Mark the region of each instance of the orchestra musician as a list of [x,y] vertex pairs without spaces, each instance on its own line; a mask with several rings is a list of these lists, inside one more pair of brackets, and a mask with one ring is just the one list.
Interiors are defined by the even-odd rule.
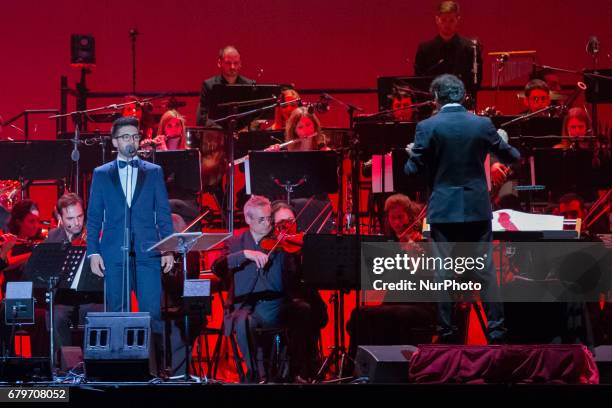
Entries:
[[412,98],[410,94],[406,92],[396,89],[390,96],[391,100],[392,118],[395,121],[412,121],[414,111],[410,106],[414,103]]
[[216,260],[214,270],[221,273],[230,284],[228,301],[231,307],[225,318],[226,332],[235,332],[238,345],[247,366],[247,381],[266,381],[266,371],[260,359],[256,358],[259,350],[267,345],[260,344],[255,332],[255,328],[277,327],[285,323],[286,297],[285,277],[290,274],[292,258],[286,256],[283,251],[266,252],[261,245],[262,240],[272,232],[272,209],[270,201],[265,197],[252,195],[244,206],[244,216],[248,229],[239,235],[232,237],[225,242],[223,255]]
[[591,135],[591,127],[589,118],[584,108],[580,107],[575,107],[570,109],[564,119],[562,130],[562,136],[567,137],[553,147],[556,149],[568,149],[572,148],[587,149],[590,147],[595,147],[595,143],[592,143],[588,140],[580,140],[581,137]]
[[296,90],[291,86],[285,86],[281,88],[280,103],[289,103],[283,106],[277,106],[275,109],[275,117],[274,122],[270,128],[270,130],[284,130],[291,115],[300,105],[298,101],[300,96]]
[[[84,220],[85,216],[82,199],[74,193],[66,193],[57,200],[56,209],[59,220],[58,227],[50,231],[45,243],[70,243],[77,246],[84,246],[86,242],[86,234]],[[84,320],[85,315],[90,312],[101,312],[105,310],[103,304],[94,300],[92,296],[82,295],[77,303],[67,302],[62,302],[60,297],[54,304],[54,343],[56,355],[62,346],[72,346],[71,326],[75,326]],[[56,361],[60,361],[59,357]]]
[[[442,75],[432,82],[430,92],[434,94],[439,113],[417,124],[414,146],[409,146],[410,156],[404,167],[405,174],[411,175],[427,169],[431,193],[427,210],[427,220],[431,227],[431,240],[442,245],[433,245],[438,255],[444,259],[451,255],[448,246],[443,244],[450,242],[480,242],[478,252],[491,252],[492,230],[491,222],[492,214],[484,167],[485,158],[489,152],[495,153],[501,161],[511,162],[520,160],[520,153],[501,138],[490,119],[471,114],[461,105],[465,96],[465,89],[462,81],[454,75]],[[438,305],[438,330],[440,342],[456,342],[458,330],[452,320],[452,300],[449,293],[441,292]],[[504,342],[505,336],[503,305],[499,302],[484,302],[488,323],[488,337],[491,342]],[[482,283],[481,295],[483,299],[499,299],[499,291],[493,266],[489,260],[483,271],[474,271],[475,278]],[[440,281],[454,277],[443,270],[438,270],[435,277]]]
[[201,89],[200,100],[197,111],[196,118],[196,122],[198,126],[207,126],[208,114],[208,104],[207,97],[214,85],[221,84],[244,84],[249,85],[254,83],[254,81],[239,74],[242,67],[240,54],[236,47],[228,45],[219,50],[217,65],[220,71],[218,75],[209,78],[203,82]]
[[[318,291],[314,288],[306,286],[301,280],[300,268],[301,262],[298,255],[298,260],[296,260],[297,272],[294,276],[289,277],[287,287],[288,301],[287,320],[290,328],[289,337],[289,353],[291,364],[291,378],[296,382],[307,382],[315,378],[318,359],[317,341],[321,330],[328,322],[327,308]],[[298,235],[295,209],[282,201],[278,201],[272,204],[272,214],[275,232],[278,237],[282,233]]]
[[[550,106],[551,104],[551,100],[550,89],[546,82],[540,79],[531,79],[526,85],[524,91],[525,98],[524,99],[524,104],[527,110],[522,113],[533,113]],[[549,112],[542,113],[543,116],[550,116]]]
[[[12,281],[22,281],[26,264],[32,253],[33,246],[42,240],[39,216],[39,206],[29,198],[19,202],[13,207],[8,225],[9,231],[14,237],[15,243],[6,255],[6,266],[3,270],[2,294],[6,293],[6,283]],[[36,302],[34,313],[34,325],[27,325],[23,329],[30,337],[31,356],[48,356],[48,336],[46,327],[46,305]],[[3,352],[13,356],[14,351],[12,346],[14,338],[12,330],[5,325],[4,317],[0,321],[1,341],[3,345]],[[3,306],[0,311],[0,315],[4,316]]]
[[161,117],[155,138],[146,138],[141,141],[141,146],[144,147],[154,145],[155,149],[160,151],[173,150],[181,150],[186,148],[185,121],[184,117],[177,110],[168,110]]
[[[421,43],[418,47],[414,61],[414,71],[416,76],[437,76],[443,74],[453,74],[462,80],[469,95],[475,96],[480,86],[482,79],[482,60],[480,47],[472,41],[459,35],[458,30],[461,19],[459,4],[455,1],[442,1],[439,5],[435,19],[438,34],[433,40]],[[476,48],[477,80],[474,84],[473,72],[474,60],[474,46]]]
[[[156,137],[142,140],[140,146],[146,148],[153,146],[157,150],[163,151],[172,150],[182,150],[186,149],[186,144],[185,117],[175,110],[168,110],[161,117]],[[197,195],[192,191],[187,191],[178,187],[173,180],[173,174],[166,174],[166,186],[168,194],[170,206],[173,216],[177,216],[181,217],[183,223],[189,223],[199,215],[199,210],[197,200]]]
[[418,217],[421,211],[420,205],[413,201],[408,196],[401,194],[393,194],[386,199],[384,206],[384,211],[386,215],[383,229],[386,236],[390,236],[401,242],[416,242],[422,240],[422,226]]

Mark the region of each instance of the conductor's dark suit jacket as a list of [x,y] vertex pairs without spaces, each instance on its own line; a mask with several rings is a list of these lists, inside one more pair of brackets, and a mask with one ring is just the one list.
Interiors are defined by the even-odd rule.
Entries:
[[462,223],[491,220],[492,213],[485,172],[484,163],[488,153],[493,153],[505,164],[521,159],[518,151],[502,140],[489,118],[477,116],[467,111],[463,106],[447,105],[442,108],[439,113],[417,124],[415,140],[411,155],[404,168],[405,174],[414,174],[427,168],[429,188],[431,192],[427,212],[427,219],[429,224],[444,223]]

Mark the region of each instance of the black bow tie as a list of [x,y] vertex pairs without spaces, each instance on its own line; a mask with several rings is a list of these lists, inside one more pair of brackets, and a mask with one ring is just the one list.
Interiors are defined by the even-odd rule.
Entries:
[[138,160],[134,159],[135,160],[131,160],[128,162],[122,160],[118,160],[118,165],[120,169],[121,169],[125,168],[128,164],[132,167],[134,168],[138,167]]

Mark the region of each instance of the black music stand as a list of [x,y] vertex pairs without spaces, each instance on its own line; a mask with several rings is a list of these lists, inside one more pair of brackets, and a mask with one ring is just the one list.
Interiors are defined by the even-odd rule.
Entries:
[[[233,114],[242,113],[267,106],[276,102],[281,93],[281,87],[278,85],[268,85],[215,84],[208,95],[208,118],[212,120],[219,119]],[[271,109],[267,111],[260,112],[256,115],[250,115],[239,119],[237,124],[233,129],[240,129],[246,126],[253,120],[258,117],[262,117],[272,119],[275,111]],[[246,103],[236,107],[223,104],[235,103],[236,102],[244,102]],[[224,128],[229,128],[229,123],[223,123]]]
[[197,149],[187,149],[182,150],[156,151],[153,156],[153,162],[161,166],[163,170],[167,183],[178,189],[190,191],[195,193],[202,190],[200,151]]
[[246,156],[251,151],[263,150],[275,144],[279,144],[284,142],[284,130],[277,130],[269,131],[265,130],[263,131],[256,131],[240,132],[237,139],[235,140],[234,159],[237,159]]
[[338,367],[337,380],[341,382],[345,363],[348,354],[345,345],[344,329],[345,325],[344,316],[344,294],[353,289],[359,290],[360,284],[360,237],[352,235],[316,234],[306,234],[304,238],[303,255],[303,275],[305,284],[319,289],[334,290],[333,300],[334,314],[334,347],[318,371],[315,379],[316,383],[322,381],[333,363]]
[[[175,233],[169,236],[147,249],[147,251],[158,251],[162,253],[169,252],[176,252],[181,254],[184,280],[184,288],[187,287],[186,282],[188,281],[187,264],[187,253],[191,251],[206,251],[232,236],[232,233],[212,233],[189,232],[185,233]],[[185,381],[189,381],[189,369],[191,358],[191,347],[188,341],[185,345]],[[189,338],[189,314],[185,312],[184,320],[186,337]],[[193,309],[193,303],[189,306]],[[184,293],[184,300],[187,300]],[[202,323],[206,323],[205,318]],[[206,308],[203,305],[202,309]]]
[[334,193],[338,191],[337,169],[338,157],[335,151],[298,151],[294,152],[249,152],[249,161],[246,167],[247,193],[273,197],[286,192],[286,199],[289,204],[292,198],[303,198],[325,193]]
[[606,180],[610,181],[610,175],[607,163],[600,163],[599,167],[593,166],[594,152],[590,149],[533,149],[534,161],[534,173],[536,184],[546,185],[546,190],[552,194],[552,198],[555,202],[562,194],[573,191],[587,201],[596,199],[595,192],[604,185]]
[[19,142],[0,142],[0,179],[13,180],[18,180],[21,184],[23,197],[26,183],[33,180],[43,180],[62,179],[66,177],[69,172],[70,164],[70,154],[72,149],[71,142],[67,141],[46,141],[35,140],[37,141]]
[[[65,276],[65,265],[69,264],[73,255],[69,250],[70,245],[62,243],[43,243],[38,245],[34,248],[25,268],[24,275],[24,279],[33,282],[34,290],[38,289],[38,293],[42,289],[46,290],[47,301],[49,305],[50,335],[50,363],[52,370],[55,366],[54,339],[54,313],[55,291],[58,287],[60,282]],[[45,303],[44,299],[40,299],[42,305]]]

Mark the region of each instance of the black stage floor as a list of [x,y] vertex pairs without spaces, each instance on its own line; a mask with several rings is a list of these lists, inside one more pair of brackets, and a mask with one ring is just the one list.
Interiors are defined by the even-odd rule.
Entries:
[[[74,406],[87,407],[102,404],[119,404],[117,407],[133,403],[135,408],[144,406],[149,403],[164,404],[171,408],[178,408],[182,404],[206,404],[211,403],[232,404],[245,404],[244,407],[257,407],[263,404],[268,407],[284,407],[290,404],[298,404],[302,406],[313,404],[319,408],[334,405],[345,407],[349,405],[362,406],[373,399],[378,408],[399,404],[403,405],[427,402],[434,404],[452,403],[456,406],[470,405],[475,406],[486,401],[496,401],[504,403],[546,401],[548,407],[552,400],[559,400],[566,404],[582,404],[600,401],[609,403],[612,393],[612,385],[512,384],[326,384],[315,385],[267,384],[262,385],[182,383],[167,382],[158,384],[142,383],[99,383],[93,382],[79,385],[67,385],[43,383],[17,385],[23,387],[65,387],[69,389],[69,403],[45,404],[61,406]],[[5,396],[8,385],[0,385],[0,393]]]

